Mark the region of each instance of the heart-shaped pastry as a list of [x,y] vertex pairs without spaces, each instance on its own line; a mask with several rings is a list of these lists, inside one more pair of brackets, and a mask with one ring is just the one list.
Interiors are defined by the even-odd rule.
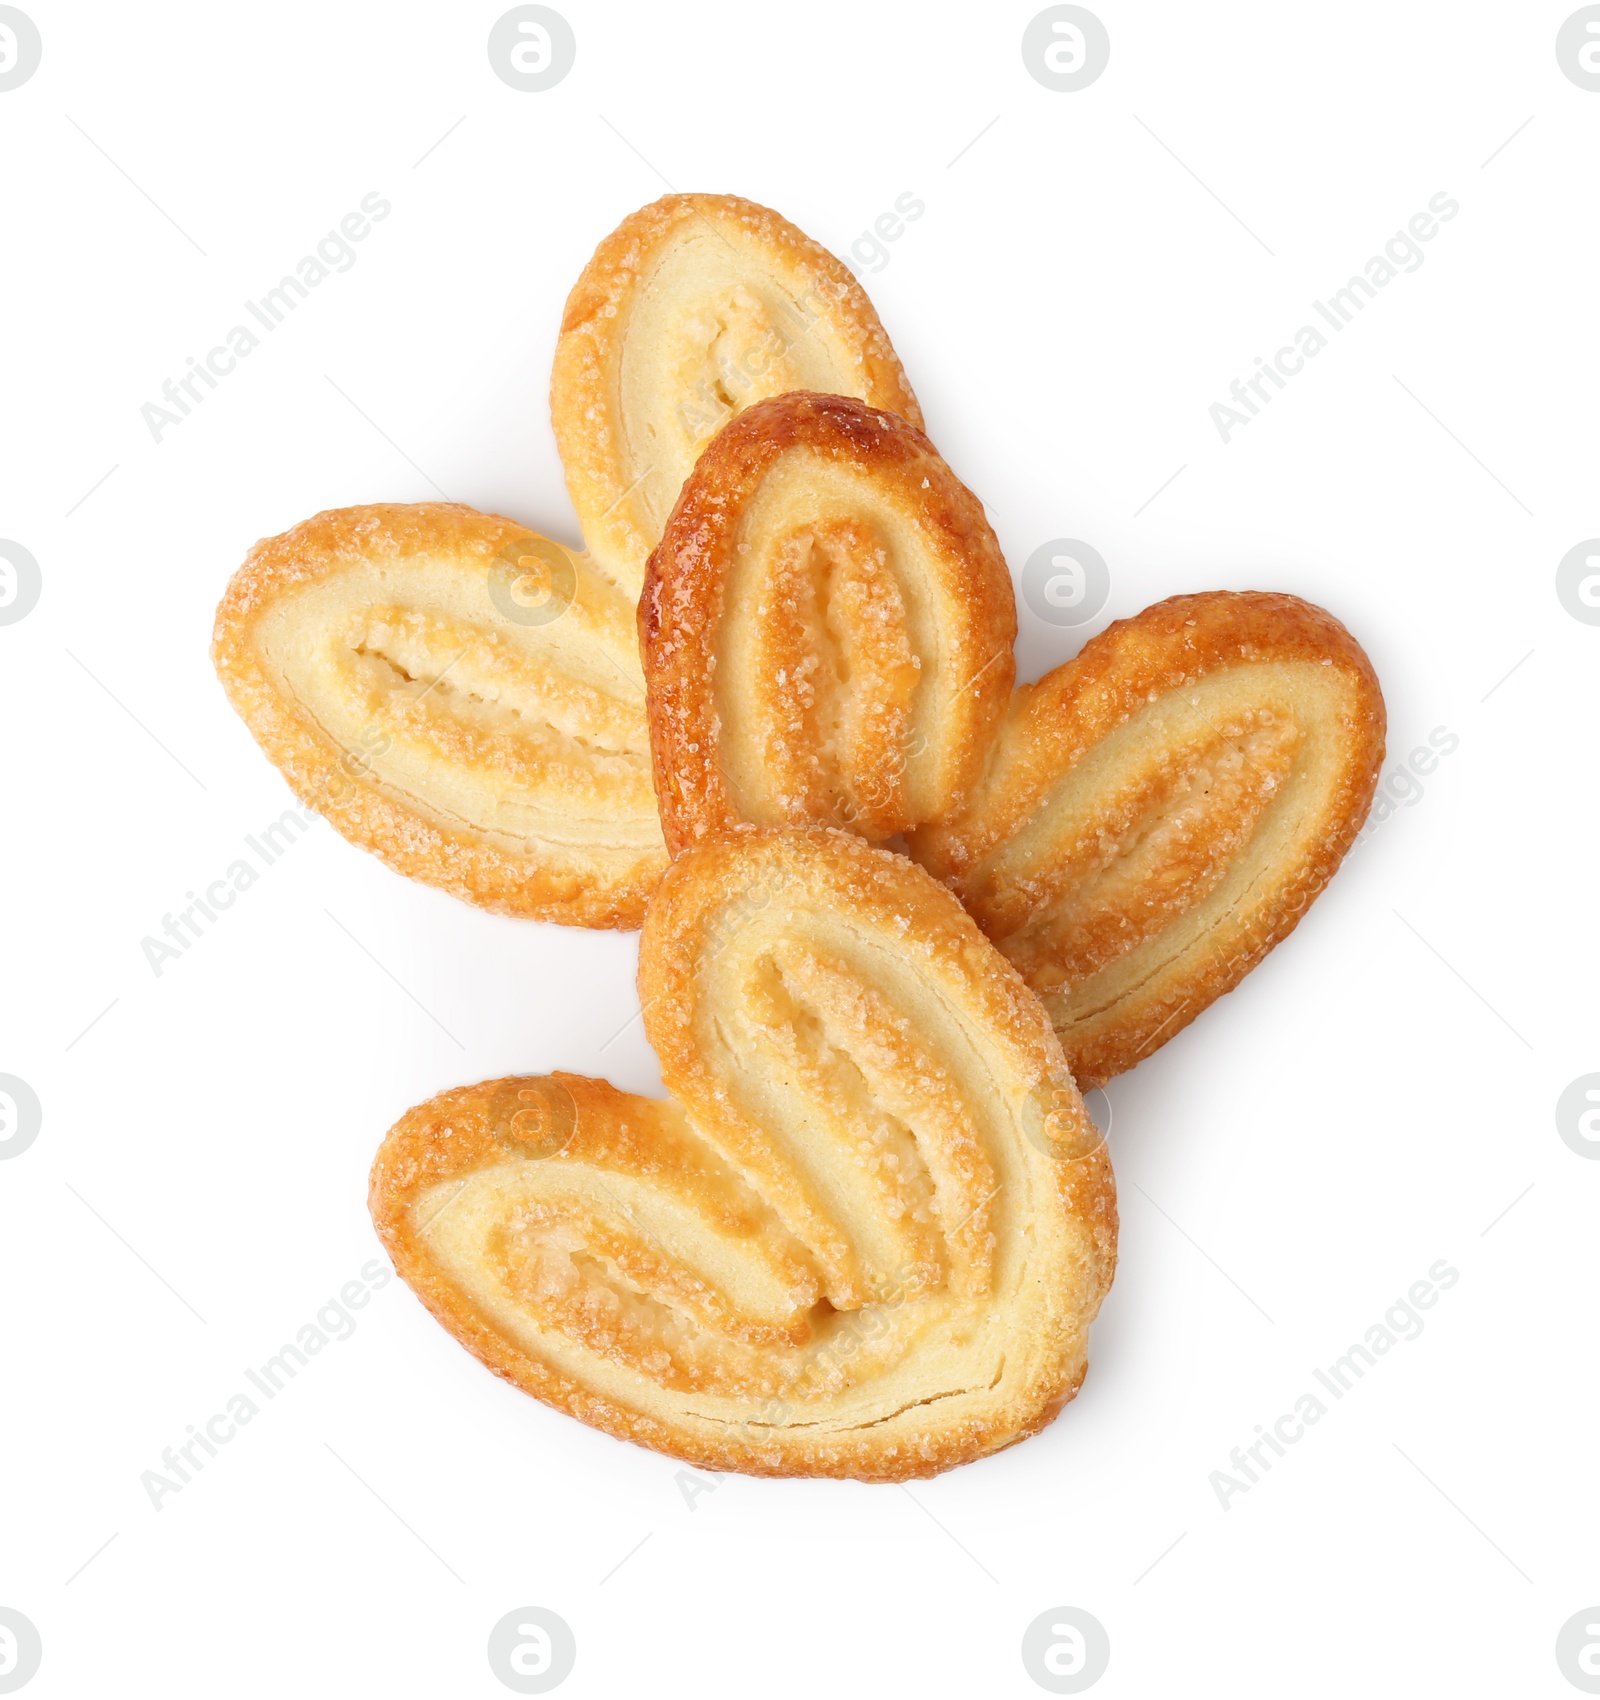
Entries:
[[558,448],[587,547],[598,565],[634,598],[640,590],[647,558],[703,446],[728,419],[761,398],[799,389],[847,394],[921,423],[917,403],[875,311],[854,276],[832,255],[772,210],[734,196],[674,193],[634,213],[600,244],[566,302],[552,375],[551,412]]
[[1358,644],[1332,615],[1291,595],[1221,592],[1176,597],[1114,624],[1042,680],[1018,690],[982,780],[954,816],[911,837],[911,854],[950,886],[1046,1005],[1080,1086],[1099,1085],[1147,1056],[1233,986],[1290,932],[1336,869],[1367,815],[1384,754],[1385,708],[1374,670]]
[[639,614],[658,799],[669,850],[742,824],[842,826],[875,843],[945,816],[978,776],[1011,694],[1016,616],[1010,575],[981,505],[913,424],[849,398],[799,392],[758,402],[725,426],[701,454],[650,562]]
[[670,867],[646,915],[638,974],[645,1019],[672,1101],[645,1100],[570,1074],[497,1081],[444,1093],[406,1114],[385,1139],[371,1174],[372,1217],[397,1269],[446,1328],[491,1368],[541,1400],[598,1428],[716,1470],[894,1480],[931,1474],[1013,1443],[1047,1423],[1082,1382],[1088,1328],[1113,1275],[1116,1217],[1111,1169],[1042,1009],[949,893],[906,860],[837,831],[753,831],[690,849]]
[[633,604],[585,560],[512,521],[453,503],[381,504],[326,512],[253,547],[218,608],[212,657],[234,708],[300,797],[350,840],[410,876],[502,913],[585,926],[635,928],[666,860],[652,784]]

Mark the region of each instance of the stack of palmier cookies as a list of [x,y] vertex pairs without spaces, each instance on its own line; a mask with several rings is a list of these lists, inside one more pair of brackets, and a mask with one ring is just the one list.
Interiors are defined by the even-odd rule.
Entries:
[[398,1270],[449,1332],[502,1377],[590,1425],[712,1469],[894,1480],[930,1474],[1012,1444],[1046,1424],[1082,1383],[1088,1331],[1115,1267],[1116,1211],[1110,1162],[1079,1095],[1147,1057],[1286,937],[1337,866],[1366,816],[1384,750],[1383,698],[1364,652],[1332,615],[1286,594],[1182,595],[1117,622],[1038,683],[1014,689],[1012,581],[983,509],[925,437],[917,402],[870,302],[842,264],[771,210],[731,197],[674,194],[633,215],[602,243],[568,299],[555,358],[551,413],[586,552],[455,503],[379,504],[324,513],[253,548],[219,606],[213,657],[233,705],[304,802],[401,872],[500,913],[585,927],[642,928],[639,992],[669,1098],[647,1100],[572,1074],[508,1078],[440,1093],[391,1129],[372,1168],[371,1214]]

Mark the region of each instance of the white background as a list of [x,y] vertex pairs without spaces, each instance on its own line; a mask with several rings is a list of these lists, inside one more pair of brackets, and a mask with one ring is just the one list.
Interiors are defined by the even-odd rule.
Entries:
[[[579,1642],[567,1695],[1036,1695],[1018,1649],[1038,1613],[1071,1604],[1105,1624],[1113,1653],[1096,1695],[1563,1695],[1556,1631],[1595,1600],[1595,1239],[1600,1172],[1557,1138],[1556,1097],[1599,1063],[1594,842],[1600,635],[1556,599],[1556,561],[1599,529],[1594,188],[1600,106],[1556,65],[1562,4],[1094,4],[1111,37],[1110,69],[1079,94],[1041,88],[1018,50],[1035,4],[561,5],[579,42],[574,72],[549,93],[517,93],[491,74],[484,43],[502,4],[135,7],[26,1],[45,43],[38,75],[0,99],[4,221],[0,529],[40,561],[40,603],[0,634],[7,890],[0,1065],[40,1095],[44,1131],[0,1171],[1,1597],[44,1637],[34,1695],[497,1695],[487,1632],[520,1605],[558,1611]],[[206,656],[215,601],[251,543],[327,506],[448,495],[577,542],[547,418],[547,378],[563,297],[598,240],[667,185],[753,196],[841,252],[906,190],[927,204],[866,281],[948,459],[983,500],[1015,569],[1048,538],[1087,539],[1111,565],[1109,606],[1077,631],[1020,614],[1022,675],[1034,676],[1111,620],[1174,592],[1248,586],[1296,592],[1331,607],[1367,646],[1386,689],[1393,766],[1442,725],[1460,745],[1358,850],[1294,936],[1238,990],[1110,1092],[1123,1221],[1119,1278],[1095,1329],[1084,1393],[1042,1437],[912,1489],[726,1478],[690,1497],[672,1461],[595,1434],[491,1378],[396,1283],[159,1512],[139,1481],[375,1256],[365,1172],[389,1123],[444,1086],[557,1066],[658,1090],[632,987],[636,939],[499,920],[396,876],[319,825],[158,979],[139,944],[292,800],[225,702]],[[1461,212],[1257,420],[1224,445],[1206,413],[1440,190]],[[373,189],[393,204],[357,254],[157,445],[139,412]],[[1223,1509],[1207,1480],[1441,1257],[1460,1283],[1263,1481]]]

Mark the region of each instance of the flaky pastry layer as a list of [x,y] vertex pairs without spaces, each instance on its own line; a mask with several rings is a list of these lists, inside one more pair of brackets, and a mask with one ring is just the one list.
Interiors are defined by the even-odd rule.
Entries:
[[1386,717],[1378,680],[1359,645],[1333,616],[1291,595],[1213,592],[1173,598],[1113,625],[1038,683],[1018,689],[984,777],[961,811],[911,838],[911,854],[952,888],[1045,1003],[1080,1086],[1101,1084],[1151,1053],[1239,981],[1293,928],[1335,871],[1367,815],[1383,758]]
[[847,394],[921,422],[916,401],[872,304],[851,274],[834,256],[769,208],[733,196],[673,193],[633,213],[600,244],[566,302],[552,376],[550,408],[558,447],[587,547],[598,565],[632,596],[638,595],[648,556],[702,448],[727,420],[757,400],[796,389]]
[[840,825],[875,843],[945,817],[977,777],[1012,690],[1016,617],[1010,576],[982,507],[914,425],[852,399],[801,392],[759,401],[725,426],[704,450],[650,559],[639,615],[657,791],[669,850],[739,825]]
[[602,1430],[712,1469],[891,1481],[931,1474],[1013,1443],[1045,1425],[1080,1386],[1089,1327],[1115,1266],[1116,1211],[1110,1167],[1043,1010],[950,894],[907,861],[841,832],[751,832],[686,851],[667,873],[646,917],[638,976],[645,1021],[672,1100],[646,1100],[571,1074],[500,1080],[444,1093],[406,1114],[385,1139],[371,1174],[372,1218],[399,1271],[441,1323],[490,1368],[541,1400]]
[[377,504],[326,512],[254,547],[228,587],[217,613],[212,659],[235,710],[305,804],[323,814],[346,838],[408,875],[500,913],[593,927],[636,927],[667,859],[654,800],[634,615],[629,600],[585,561],[510,520],[450,503]]

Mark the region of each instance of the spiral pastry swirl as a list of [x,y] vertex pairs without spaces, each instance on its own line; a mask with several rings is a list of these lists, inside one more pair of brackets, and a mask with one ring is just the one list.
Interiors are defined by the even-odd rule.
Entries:
[[327,512],[254,546],[218,608],[212,659],[236,711],[306,805],[326,816],[346,838],[408,875],[500,913],[594,927],[635,927],[666,860],[651,780],[643,686],[631,603],[585,561],[514,522],[453,503],[381,504]]
[[646,916],[639,970],[645,1018],[672,1100],[646,1100],[571,1074],[502,1080],[444,1093],[405,1115],[385,1140],[371,1174],[372,1216],[398,1270],[448,1330],[496,1372],[547,1403],[608,1432],[714,1469],[890,1480],[930,1474],[1012,1443],[1044,1425],[1080,1385],[1088,1326],[1112,1277],[1117,1219],[1109,1165],[1041,1008],[947,892],[905,860],[840,832],[752,832],[691,849],[670,868]]
[[1039,682],[1019,689],[982,781],[952,818],[913,835],[910,854],[950,886],[1045,1003],[1080,1086],[1100,1084],[1148,1055],[1239,982],[1293,928],[1335,871],[1367,815],[1384,754],[1385,710],[1376,675],[1361,648],[1334,616],[1290,595],[1222,592],[1176,597],[1113,625]]
[[1016,616],[1010,576],[982,507],[914,425],[849,398],[798,393],[758,402],[725,427],[701,455],[651,559],[639,615],[658,797],[669,850],[739,825],[839,825],[875,843],[947,815],[978,776],[1011,694]]
[[736,196],[674,193],[633,213],[602,242],[568,296],[550,384],[552,421],[570,492],[588,548],[599,567],[632,597],[639,595],[646,563],[685,480],[707,442],[727,420],[762,398],[800,389],[852,395],[921,424],[917,403],[874,308],[853,276],[835,257],[774,211]]

